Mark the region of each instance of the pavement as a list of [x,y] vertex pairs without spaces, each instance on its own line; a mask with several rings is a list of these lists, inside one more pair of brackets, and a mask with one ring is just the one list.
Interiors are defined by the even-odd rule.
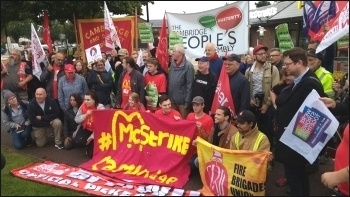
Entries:
[[[73,166],[78,166],[83,163],[88,161],[89,159],[85,154],[85,148],[78,148],[70,150],[66,150],[64,149],[60,150],[54,147],[54,140],[51,136],[48,143],[45,147],[39,148],[34,144],[25,148],[21,150],[15,150],[19,153],[33,156],[43,161],[48,160],[58,163],[64,163]],[[319,170],[315,173],[310,175],[310,192],[311,196],[329,196],[333,195],[333,192],[322,184],[320,178],[322,173],[329,171],[333,171],[334,162],[331,160],[324,165],[319,165]],[[266,188],[266,196],[288,196],[287,189],[288,191],[288,186],[279,187],[275,185],[275,181],[283,175],[283,165],[275,161],[275,164],[271,171],[269,171],[267,175]],[[193,190],[197,190],[202,187],[202,183],[200,177],[198,173],[192,173],[187,183],[184,187],[184,189]],[[2,124],[1,127],[1,144],[9,148],[14,149],[11,137],[7,132],[7,127]]]

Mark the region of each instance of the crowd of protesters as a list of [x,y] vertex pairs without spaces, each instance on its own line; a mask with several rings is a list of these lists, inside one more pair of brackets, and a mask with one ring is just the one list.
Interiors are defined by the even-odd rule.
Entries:
[[[348,78],[343,82],[334,80],[330,71],[326,69],[330,66],[322,64],[326,57],[321,53],[315,54],[315,48],[302,49],[297,47],[282,53],[278,48],[269,49],[262,45],[257,45],[243,57],[232,53],[225,57],[219,57],[214,43],[207,43],[205,47],[205,56],[197,58],[198,70],[186,57],[186,50],[180,43],[173,47],[167,72],[160,64],[158,60],[150,50],[143,51],[143,65],[136,65],[137,49],[131,54],[125,49],[116,49],[109,52],[102,52],[102,59],[90,64],[85,63],[78,50],[74,55],[74,59],[67,58],[65,52],[60,51],[47,53],[47,58],[40,64],[42,71],[40,76],[33,75],[31,57],[26,57],[17,49],[11,50],[8,62],[1,67],[1,88],[6,105],[2,108],[2,121],[10,127],[8,131],[12,136],[14,148],[21,149],[33,143],[40,147],[45,146],[50,138],[47,132],[53,127],[55,146],[59,149],[69,149],[80,146],[85,146],[87,155],[92,158],[93,143],[92,110],[115,109],[147,112],[176,121],[186,119],[194,122],[198,129],[198,136],[217,146],[228,149],[239,150],[265,151],[270,152],[269,160],[272,166],[275,160],[284,164],[285,172],[282,179],[277,181],[278,186],[289,185],[291,195],[310,195],[308,175],[310,166],[318,166],[326,152],[321,152],[319,159],[313,164],[309,164],[305,158],[279,141],[279,139],[308,94],[314,89],[323,97],[323,101],[337,117],[342,125],[339,129],[338,142],[331,145],[336,149],[343,136],[344,129],[348,123]],[[229,87],[234,103],[235,115],[226,107],[222,106],[212,112],[212,105],[217,85],[223,65],[229,78]],[[349,174],[348,161],[337,162],[338,155],[335,161],[342,181]],[[332,180],[332,175],[326,174],[321,177],[324,184],[335,186],[342,183]],[[190,166],[194,168],[198,167],[198,161],[195,154],[190,161]],[[339,187],[341,193],[349,196],[349,185]],[[106,64],[110,65],[112,70],[106,71]]]

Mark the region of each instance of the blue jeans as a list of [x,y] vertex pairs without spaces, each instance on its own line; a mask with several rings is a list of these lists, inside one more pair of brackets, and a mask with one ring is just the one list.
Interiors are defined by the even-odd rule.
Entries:
[[305,165],[304,167],[298,166],[292,166],[294,167],[284,165],[285,171],[285,175],[289,185],[290,189],[290,196],[310,196],[309,176],[306,170]]
[[31,134],[32,128],[31,126],[27,126],[23,132],[19,133],[16,132],[15,129],[10,129],[10,131],[12,138],[14,146],[17,149],[21,149],[25,147],[26,145],[26,138],[31,138]]

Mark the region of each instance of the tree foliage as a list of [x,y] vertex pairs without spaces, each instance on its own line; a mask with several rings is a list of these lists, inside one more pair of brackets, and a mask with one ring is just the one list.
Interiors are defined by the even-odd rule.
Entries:
[[271,5],[270,1],[258,1],[256,2],[255,3],[255,4],[257,8],[265,6]]
[[[42,24],[43,9],[48,10],[50,20],[57,20],[62,23],[68,20],[73,23],[73,13],[76,19],[80,19],[103,18],[104,5],[104,1],[1,1],[1,29],[3,29],[9,22],[14,21],[23,21],[26,19],[31,19],[34,23],[38,24]],[[110,12],[113,12],[113,14],[121,14],[134,15],[136,6],[139,15],[143,15],[141,6],[149,3],[154,4],[154,1],[106,1],[107,6]]]

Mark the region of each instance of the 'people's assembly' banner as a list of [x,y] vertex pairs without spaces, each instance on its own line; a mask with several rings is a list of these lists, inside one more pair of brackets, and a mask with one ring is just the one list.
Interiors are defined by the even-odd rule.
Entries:
[[236,2],[226,6],[204,12],[188,14],[183,14],[167,13],[168,27],[170,33],[174,31],[180,33],[183,37],[183,43],[186,50],[186,55],[189,58],[195,58],[203,56],[205,48],[205,44],[208,42],[212,42],[216,45],[219,56],[223,56],[227,50],[229,54],[233,53],[240,54],[246,54],[249,49],[248,34],[249,36],[249,29],[248,25],[249,21],[248,2],[243,1],[241,2]]
[[130,180],[137,183],[142,183],[158,185],[162,185],[170,187],[182,188],[188,180],[190,171],[189,164],[189,160],[195,148],[190,144],[196,135],[196,126],[194,122],[183,120],[178,121],[166,118],[159,118],[155,114],[144,112],[128,112],[120,110],[99,110],[93,112],[92,116],[94,124],[94,150],[93,159],[79,166],[87,170],[96,171],[113,178]]
[[242,150],[232,150],[220,148],[209,143],[198,136],[197,141],[197,147],[199,166],[200,173],[203,186],[201,193],[206,196],[265,196],[265,187],[267,168],[267,157],[268,153],[262,152],[257,152]]
[[11,170],[11,173],[15,176],[20,178],[54,186],[73,190],[90,194],[90,195],[103,196],[199,196],[199,192],[173,188],[155,185],[140,184],[136,184],[125,181],[114,179],[100,174],[96,172],[87,171],[80,168],[74,167],[64,164],[55,163],[50,161],[46,161],[43,163],[37,163],[24,167]]
[[[104,19],[103,18],[99,19],[77,19],[81,44],[84,50],[93,46],[97,44],[100,44],[101,51],[107,52],[111,50],[105,46],[105,38]],[[127,49],[130,54],[133,48],[134,32],[134,23],[135,21],[133,16],[128,17],[118,18],[112,18],[117,31],[122,47]]]

